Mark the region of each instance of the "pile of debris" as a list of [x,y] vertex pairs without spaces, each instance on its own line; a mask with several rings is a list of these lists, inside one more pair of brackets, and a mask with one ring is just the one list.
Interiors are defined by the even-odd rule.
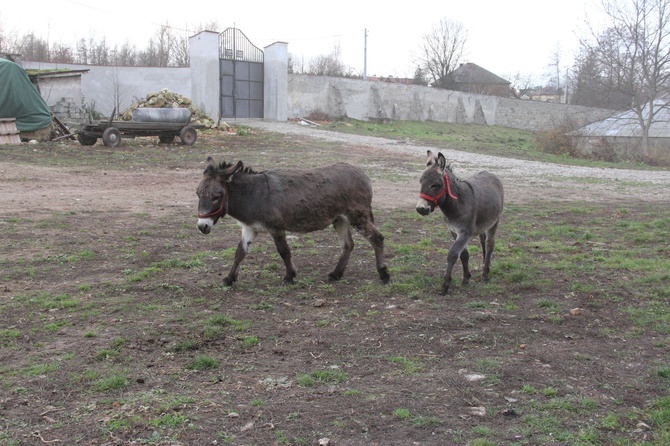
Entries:
[[190,99],[173,92],[166,88],[156,93],[148,93],[145,100],[135,102],[126,110],[120,114],[119,119],[124,121],[128,121],[132,120],[132,115],[134,110],[140,108],[186,108],[190,110],[192,115],[191,120],[191,124],[201,124],[211,128],[216,127],[216,123],[212,120],[203,112],[193,105]]

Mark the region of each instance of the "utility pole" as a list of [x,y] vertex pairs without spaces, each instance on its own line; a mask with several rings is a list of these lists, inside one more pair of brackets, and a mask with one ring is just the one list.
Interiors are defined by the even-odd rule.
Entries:
[[365,29],[364,30],[364,61],[363,76],[363,80],[367,80],[367,38],[368,32],[367,28]]

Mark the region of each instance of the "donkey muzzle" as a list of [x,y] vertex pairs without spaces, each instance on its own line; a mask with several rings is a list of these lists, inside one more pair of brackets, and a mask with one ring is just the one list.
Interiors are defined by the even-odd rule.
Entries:
[[214,224],[214,220],[210,218],[199,218],[197,226],[200,232],[205,235],[210,233],[212,228]]
[[429,215],[434,209],[434,208],[433,204],[422,198],[421,198],[417,204],[416,206],[416,210],[420,215],[425,216]]

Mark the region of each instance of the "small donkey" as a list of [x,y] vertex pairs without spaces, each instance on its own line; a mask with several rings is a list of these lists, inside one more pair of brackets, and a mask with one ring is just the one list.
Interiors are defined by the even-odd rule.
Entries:
[[442,296],[448,293],[452,275],[452,270],[459,257],[463,267],[463,283],[468,284],[470,277],[468,243],[472,237],[479,236],[484,258],[482,280],[487,281],[490,268],[491,258],[495,243],[495,235],[502,212],[504,195],[502,183],[495,174],[485,171],[463,180],[457,178],[441,152],[436,156],[428,149],[427,156],[427,166],[420,178],[420,198],[416,206],[417,212],[424,216],[428,215],[438,206],[442,212],[447,225],[455,241],[449,250],[447,257],[447,268],[441,290]]

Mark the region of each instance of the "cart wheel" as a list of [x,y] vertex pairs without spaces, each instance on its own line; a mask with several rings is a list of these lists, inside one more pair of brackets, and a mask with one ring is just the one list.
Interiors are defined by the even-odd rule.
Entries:
[[80,133],[78,134],[77,135],[77,139],[81,145],[87,146],[91,146],[95,144],[97,142],[97,138],[95,137]]
[[175,135],[160,135],[159,138],[159,142],[165,144],[169,144],[173,143],[174,139],[175,139]]
[[117,128],[113,127],[108,127],[103,131],[102,135],[102,139],[105,146],[118,147],[121,141],[121,133]]
[[188,145],[192,145],[196,142],[197,136],[196,130],[190,126],[185,126],[180,132],[180,138],[183,144]]

